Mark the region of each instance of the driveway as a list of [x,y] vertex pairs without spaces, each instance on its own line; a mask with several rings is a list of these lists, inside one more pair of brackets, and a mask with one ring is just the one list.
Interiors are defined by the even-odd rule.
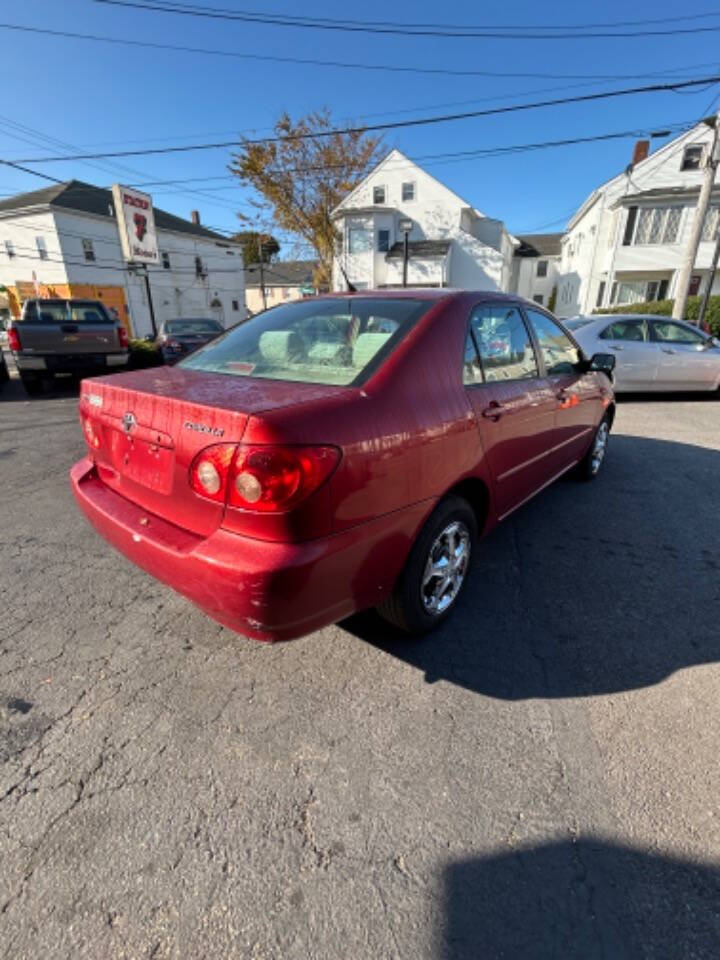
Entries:
[[717,958],[720,953],[720,628],[720,401],[634,399],[621,403],[604,473],[594,485],[560,481],[510,518],[483,543],[458,615],[432,637],[411,643],[368,613],[287,645],[260,645],[223,629],[105,546],[75,511],[67,471],[83,449],[72,389],[27,402],[16,380],[0,396],[0,611],[0,954],[17,958],[248,958],[252,960],[423,958]]

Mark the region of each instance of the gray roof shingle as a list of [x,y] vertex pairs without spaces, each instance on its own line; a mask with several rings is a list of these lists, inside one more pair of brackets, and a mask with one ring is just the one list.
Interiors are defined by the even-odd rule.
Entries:
[[[451,245],[451,240],[422,240],[420,241],[409,241],[408,245],[410,257],[432,257],[445,256]],[[390,249],[386,255],[386,259],[402,258],[404,254],[404,242],[396,242]]]
[[515,251],[514,255],[520,257],[545,256],[561,256],[561,245],[562,233],[546,234],[515,235],[520,242],[520,246]]
[[[110,210],[113,205],[113,196],[110,190],[76,180],[71,180],[66,182],[0,200],[0,213],[15,211],[31,207],[48,205],[55,208],[62,208],[101,216],[110,217]],[[204,227],[154,207],[155,224],[157,228],[206,238],[228,242],[228,238]]]
[[[314,286],[313,273],[319,263],[314,260],[301,261],[271,262],[263,265],[264,287],[275,287]],[[260,265],[255,263],[245,266],[245,284],[246,288],[260,287]]]

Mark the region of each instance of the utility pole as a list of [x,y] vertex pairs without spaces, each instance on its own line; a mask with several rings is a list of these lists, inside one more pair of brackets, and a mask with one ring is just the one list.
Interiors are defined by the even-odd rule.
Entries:
[[720,110],[715,117],[707,118],[704,122],[714,129],[712,144],[705,167],[705,176],[700,192],[691,234],[680,270],[675,295],[673,318],[683,320],[686,309],[689,287],[705,219],[708,209],[716,172],[720,158]]
[[701,328],[702,326],[713,286],[715,276],[720,258],[720,222],[718,225],[715,247],[707,284],[700,307],[697,320],[698,327]]
[[263,309],[267,311],[267,300],[264,282],[263,245],[263,240],[262,235],[258,233],[257,237],[259,257],[260,277],[260,282],[263,305]]

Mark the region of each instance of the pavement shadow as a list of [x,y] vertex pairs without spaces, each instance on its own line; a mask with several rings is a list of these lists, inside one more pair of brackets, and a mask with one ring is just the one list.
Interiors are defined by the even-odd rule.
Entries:
[[439,960],[492,960],[496,958],[517,958],[521,960],[634,960],[638,957],[716,959],[720,952],[720,870],[677,859],[653,855],[591,838],[582,838],[511,851],[498,855],[464,860],[447,866],[443,876],[444,926],[436,954]]
[[613,436],[602,476],[589,485],[567,480],[558,482],[513,515],[478,545],[471,573],[454,615],[435,632],[421,639],[408,638],[371,611],[346,619],[341,625],[352,634],[424,672],[427,683],[442,679],[484,695],[506,699],[586,696],[635,689],[658,683],[678,669],[720,660],[720,631],[716,623],[720,600],[720,451],[676,442],[620,435]]

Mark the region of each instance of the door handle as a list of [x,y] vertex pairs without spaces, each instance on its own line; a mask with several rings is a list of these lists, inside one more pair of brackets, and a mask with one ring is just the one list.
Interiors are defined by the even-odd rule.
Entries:
[[503,411],[502,406],[496,401],[490,401],[489,405],[482,411],[482,416],[494,422],[498,421],[502,415]]
[[615,351],[622,351],[623,347],[619,345],[610,345],[610,348]]
[[671,348],[662,348],[662,351],[668,354],[676,354],[676,350],[675,350]]

